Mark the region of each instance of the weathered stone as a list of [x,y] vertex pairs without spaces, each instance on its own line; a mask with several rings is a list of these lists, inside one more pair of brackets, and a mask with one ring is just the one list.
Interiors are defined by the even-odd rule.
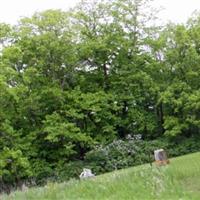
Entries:
[[159,150],[155,150],[154,153],[155,160],[156,164],[160,166],[160,165],[164,165],[169,164],[169,160],[168,160],[166,152],[162,149],[157,149]]
[[96,176],[92,173],[91,169],[88,169],[84,168],[82,173],[81,173],[79,177],[81,178],[79,179],[90,178]]

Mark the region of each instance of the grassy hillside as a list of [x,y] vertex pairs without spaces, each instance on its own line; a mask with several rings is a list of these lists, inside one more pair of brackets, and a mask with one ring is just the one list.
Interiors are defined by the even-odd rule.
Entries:
[[117,171],[99,176],[89,180],[77,181],[79,180],[72,180],[68,182],[60,184],[56,184],[50,183],[46,186],[42,188],[33,188],[23,192],[15,192],[8,196],[2,196],[0,200],[130,200],[146,200],[163,199],[176,200],[200,200],[200,153],[196,153],[172,159],[170,165],[158,168],[154,166],[152,168],[149,164],[127,169]]

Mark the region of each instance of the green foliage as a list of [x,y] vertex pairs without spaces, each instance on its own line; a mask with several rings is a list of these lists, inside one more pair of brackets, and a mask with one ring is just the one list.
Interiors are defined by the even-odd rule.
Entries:
[[48,152],[49,155],[47,157],[55,161],[56,160],[58,161],[62,159],[66,160],[76,153],[75,148],[76,144],[80,144],[81,148],[85,148],[89,147],[92,143],[92,138],[81,132],[80,128],[76,127],[76,125],[72,123],[65,121],[63,121],[59,115],[55,113],[51,114],[53,115],[46,116],[46,120],[44,122],[44,126],[43,131],[45,136],[44,139],[49,147],[45,147],[49,149]]
[[54,181],[58,182],[62,182],[67,180],[74,179],[74,178],[77,179],[83,170],[83,168],[89,167],[86,162],[85,162],[81,160],[71,161],[67,163],[61,160],[58,164],[55,170],[54,177]]
[[15,182],[19,181],[19,180],[27,177],[27,176],[31,177],[32,174],[30,164],[27,158],[25,157],[24,156],[20,150],[12,149],[5,147],[2,152],[0,156],[0,174],[1,184],[4,183],[8,183]]
[[142,200],[157,199],[169,200],[186,199],[198,200],[200,196],[199,189],[199,182],[200,174],[199,163],[200,165],[199,153],[196,153],[172,159],[170,165],[158,168],[157,166],[143,165],[127,169],[116,171],[87,180],[88,181],[72,180],[61,183],[49,183],[44,187],[39,187],[31,188],[26,191],[16,191],[8,195],[2,195],[2,200],[27,200],[25,199],[42,200],[44,199],[49,200],[53,199],[56,200],[78,199],[87,200],[100,199],[104,200],[108,199],[112,200],[119,199],[127,200],[131,198],[133,200],[144,199]]
[[[149,0],[124,0],[98,1],[83,1],[70,11],[52,10],[36,13],[31,17],[24,18],[15,26],[0,23],[0,155],[4,156],[1,171],[8,170],[10,181],[29,178],[40,180],[50,176],[54,177],[60,172],[64,173],[64,166],[70,169],[74,160],[83,161],[85,156],[92,162],[94,167],[98,167],[98,171],[108,171],[118,168],[148,162],[148,152],[161,147],[163,143],[154,144],[155,139],[163,137],[175,140],[180,137],[189,138],[199,135],[200,120],[199,116],[200,108],[199,102],[200,98],[199,66],[200,58],[200,22],[198,14],[190,19],[187,25],[168,25],[162,28],[151,26],[154,13]],[[131,150],[128,143],[122,142],[127,135],[133,136],[138,134],[142,136],[143,142],[129,143],[135,147]],[[9,166],[5,163],[6,156],[14,157],[15,150],[19,157]],[[97,145],[103,145],[102,149],[94,150],[94,156],[90,151]],[[12,166],[17,169],[21,167],[20,176],[12,170]],[[109,157],[103,150],[108,143]],[[119,146],[115,141],[121,141]],[[184,146],[181,152],[185,152]],[[118,151],[114,146],[119,147]],[[31,169],[27,166],[31,164]]]
[[150,163],[154,162],[154,150],[162,148],[166,150],[169,157],[173,157],[187,154],[192,152],[196,152],[200,151],[200,149],[199,138],[193,138],[189,139],[183,138],[179,138],[179,142],[176,142],[176,140],[170,141],[165,139],[165,140],[158,139],[149,141],[139,140],[117,140],[105,146],[100,146],[93,150],[87,153],[85,159],[85,165],[93,169],[95,173],[99,174],[112,171],[114,170],[126,168],[131,166],[142,165],[140,164]]
[[153,162],[154,158],[153,157],[153,153],[155,149],[162,148],[167,149],[168,145],[168,143],[164,141],[158,141],[160,140],[152,141],[147,141],[137,140],[131,139],[133,140],[125,140],[127,141],[119,140],[113,141],[113,142],[105,146],[101,146],[96,148],[96,149],[91,151],[86,154],[85,160],[90,166],[97,174],[125,168],[146,163],[150,163]]

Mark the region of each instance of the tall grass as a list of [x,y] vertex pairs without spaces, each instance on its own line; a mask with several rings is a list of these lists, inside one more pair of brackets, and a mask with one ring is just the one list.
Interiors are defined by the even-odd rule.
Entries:
[[146,165],[136,167],[105,174],[88,180],[73,180],[61,184],[49,183],[45,187],[28,189],[27,191],[22,192],[18,191],[12,193],[8,196],[4,194],[0,199],[5,200],[130,200],[182,200],[200,200],[200,153],[196,153],[177,158],[171,159],[170,165],[161,167]]

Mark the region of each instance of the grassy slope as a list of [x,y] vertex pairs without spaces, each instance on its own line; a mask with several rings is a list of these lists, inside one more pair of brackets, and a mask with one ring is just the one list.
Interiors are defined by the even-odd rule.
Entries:
[[67,200],[135,200],[152,200],[156,199],[163,200],[167,199],[172,200],[200,200],[200,153],[196,153],[172,159],[170,165],[158,168],[154,166],[152,168],[149,164],[122,170],[102,175],[89,180],[80,181],[76,180],[72,180],[68,182],[60,184],[55,184],[51,183],[42,188],[32,188],[25,192],[17,192],[13,193],[9,196],[1,196],[1,200]]

